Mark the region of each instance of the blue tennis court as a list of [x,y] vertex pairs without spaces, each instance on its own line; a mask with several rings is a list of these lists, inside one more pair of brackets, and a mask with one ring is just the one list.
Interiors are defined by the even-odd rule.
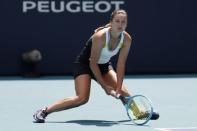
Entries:
[[127,117],[125,109],[120,101],[106,95],[102,88],[94,81],[92,81],[91,93],[89,102],[85,105],[76,108],[55,113],[49,115],[46,120],[46,123],[33,123],[32,114],[38,109],[62,98],[71,96],[75,94],[73,80],[71,77],[42,77],[34,79],[26,79],[19,77],[1,77],[0,84],[1,114],[0,124],[1,122],[0,130],[3,131],[36,131],[52,131],[56,130],[91,131],[100,131],[98,130],[107,131],[111,130],[115,131],[126,130],[141,131],[197,131],[197,123],[196,118],[197,104],[195,95],[197,91],[196,85],[197,85],[197,75],[170,75],[172,76],[165,75],[141,76],[127,76],[124,82],[132,93],[137,94],[143,94],[151,99],[155,108],[160,112],[160,119],[156,121],[150,121],[147,125],[139,126],[134,125]]

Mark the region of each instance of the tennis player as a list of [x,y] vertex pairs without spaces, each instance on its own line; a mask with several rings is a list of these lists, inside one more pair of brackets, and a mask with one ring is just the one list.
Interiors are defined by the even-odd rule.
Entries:
[[[77,57],[74,63],[74,78],[75,84],[76,96],[69,97],[58,101],[44,108],[37,111],[33,116],[36,122],[40,123],[44,122],[47,115],[51,113],[68,109],[76,107],[84,104],[88,102],[90,93],[91,82],[91,78],[95,79],[98,82],[108,95],[114,96],[114,93],[111,93],[112,90],[115,90],[117,94],[121,94],[123,96],[131,96],[127,89],[123,84],[123,81],[125,73],[125,65],[131,44],[132,40],[131,36],[125,31],[127,24],[127,11],[120,9],[112,12],[109,22],[106,26],[97,28],[94,33],[85,45],[85,46]],[[116,72],[114,70],[110,61],[111,58],[119,52],[119,54],[117,63]],[[153,118],[157,115],[158,117],[158,113],[153,114]]]

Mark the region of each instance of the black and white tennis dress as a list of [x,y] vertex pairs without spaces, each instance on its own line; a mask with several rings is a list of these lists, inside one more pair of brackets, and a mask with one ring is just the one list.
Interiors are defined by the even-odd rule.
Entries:
[[[109,48],[108,43],[109,45],[110,35],[109,28],[104,28],[106,36],[106,41],[103,48],[102,48],[100,57],[97,63],[100,69],[102,75],[107,73],[109,70],[113,69],[113,68],[110,61],[111,57],[112,57],[117,54],[122,46],[123,46],[124,34],[123,32],[121,33],[120,38],[118,45],[115,49],[111,50]],[[92,71],[91,70],[89,64],[90,63],[89,60],[91,51],[92,41],[92,37],[86,42],[85,46],[80,53],[76,58],[74,64],[74,78],[75,78],[80,75],[85,74],[89,74],[94,80],[95,78]]]

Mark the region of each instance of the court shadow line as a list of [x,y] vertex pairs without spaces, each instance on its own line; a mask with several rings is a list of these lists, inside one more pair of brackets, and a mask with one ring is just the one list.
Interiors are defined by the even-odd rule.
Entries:
[[[129,120],[114,121],[104,120],[71,120],[67,121],[45,121],[45,123],[62,123],[77,124],[87,126],[104,126],[102,127],[117,125],[131,125],[135,126],[135,124],[134,124]],[[144,125],[142,126],[146,126],[148,125]]]

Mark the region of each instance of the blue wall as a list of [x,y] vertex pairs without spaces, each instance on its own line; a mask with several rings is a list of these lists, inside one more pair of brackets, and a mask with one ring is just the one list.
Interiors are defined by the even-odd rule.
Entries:
[[[119,7],[127,10],[129,17],[129,22],[127,30],[133,37],[133,44],[128,59],[126,72],[129,74],[144,73],[197,73],[197,50],[196,52],[197,46],[197,2],[194,0],[105,0],[101,1],[95,0],[81,0],[66,0],[62,1],[58,0],[54,1],[56,9],[60,9],[60,2],[62,2],[62,12],[54,12],[51,8],[51,0],[46,0],[42,3],[38,0],[19,0],[15,1],[11,0],[1,0],[0,9],[0,64],[0,75],[15,75],[20,74],[23,69],[21,62],[21,53],[28,50],[35,48],[39,49],[43,55],[43,59],[36,67],[36,71],[45,74],[55,75],[60,74],[71,74],[74,59],[90,36],[94,29],[108,22],[110,14],[114,9]],[[24,8],[26,1],[30,2]],[[87,4],[86,8],[82,3]]]

